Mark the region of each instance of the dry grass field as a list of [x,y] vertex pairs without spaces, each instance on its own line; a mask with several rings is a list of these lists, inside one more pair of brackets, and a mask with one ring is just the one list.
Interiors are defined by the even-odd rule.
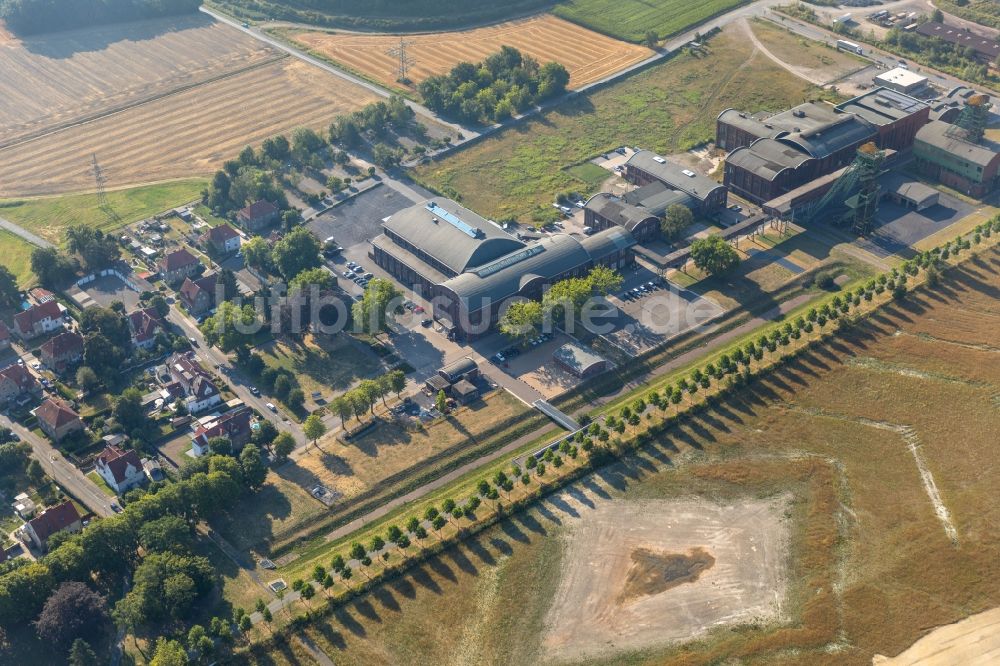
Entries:
[[482,400],[460,409],[450,417],[425,426],[418,430],[409,430],[395,421],[385,421],[345,445],[331,437],[320,443],[320,450],[312,449],[293,464],[281,469],[282,476],[304,487],[311,487],[317,483],[321,483],[344,498],[350,498],[376,486],[390,476],[404,471],[435,455],[466,442],[472,445],[484,431],[499,423],[506,422],[529,411],[522,403],[504,391],[493,391]]
[[[47,69],[59,64],[25,46],[0,45],[17,62],[12,79],[6,79],[7,67],[0,69],[0,117],[21,128],[22,141],[0,145],[0,196],[23,196],[58,193],[92,188],[91,154],[96,154],[112,187],[208,174],[246,145],[301,126],[325,128],[337,114],[354,110],[375,99],[374,93],[304,63],[261,48],[231,28],[198,20],[194,28],[184,26],[193,19],[180,19],[176,32],[164,24],[147,40],[129,37],[129,26],[70,33],[80,43],[67,46],[63,57],[71,63],[65,78],[52,76]],[[27,90],[39,103],[33,114],[19,109],[24,105],[16,101],[5,107],[4,97],[18,98]],[[85,110],[75,109],[72,99],[83,97]],[[57,53],[58,43],[48,47]]]
[[280,52],[238,31],[201,14],[190,16],[122,24],[28,37],[0,39],[0,146],[25,137],[148,100],[279,57]]
[[[464,31],[408,35],[407,54],[415,60],[408,76],[416,84],[432,75],[447,73],[459,61],[477,62],[506,44],[541,62],[555,61],[564,65],[570,73],[569,88],[577,88],[601,79],[653,55],[653,51],[642,46],[622,42],[548,14],[544,14]],[[399,44],[399,36],[317,32],[298,32],[287,35],[304,47],[388,86],[397,86],[398,58],[387,54],[388,49]]]
[[[600,470],[508,520],[336,611],[329,619],[309,628],[304,635],[339,664],[422,662],[446,664],[552,663],[545,657],[546,618],[576,552],[567,552],[569,534],[608,512],[616,502],[689,501],[696,498],[724,506],[740,506],[790,497],[783,518],[788,527],[787,587],[780,620],[766,617],[730,625],[720,624],[690,641],[614,653],[617,664],[751,663],[868,666],[875,655],[898,656],[932,630],[1000,606],[1000,537],[995,528],[1000,516],[994,490],[1000,485],[996,432],[1000,430],[1000,342],[995,338],[1000,311],[1000,251],[991,251],[951,272],[936,291],[914,293],[744,390],[740,397],[710,408],[673,429],[637,455]],[[700,574],[673,586],[649,579],[664,600],[709,576],[716,566],[689,545],[687,557],[700,557]],[[275,658],[306,665],[310,658],[286,651]],[[610,653],[573,663],[608,663]],[[267,654],[252,663],[271,663]],[[978,656],[962,652],[968,664]]]

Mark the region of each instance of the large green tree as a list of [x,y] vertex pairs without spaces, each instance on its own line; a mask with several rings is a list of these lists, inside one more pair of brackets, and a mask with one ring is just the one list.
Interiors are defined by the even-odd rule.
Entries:
[[321,248],[318,239],[309,231],[303,227],[299,227],[288,233],[273,246],[272,257],[273,262],[285,280],[290,281],[296,278],[302,271],[320,266],[322,262],[320,255]]
[[516,301],[509,305],[500,320],[498,326],[501,333],[513,340],[524,341],[537,337],[543,318],[542,304],[536,301]]
[[694,222],[694,216],[689,208],[681,204],[673,204],[667,208],[661,223],[661,231],[664,237],[668,240],[675,240]]
[[716,233],[706,237],[695,240],[691,246],[691,259],[698,268],[712,275],[724,274],[734,269],[739,263],[739,256],[736,250],[721,236]]
[[388,329],[388,325],[394,315],[394,310],[402,294],[390,281],[380,278],[374,278],[369,282],[361,299],[353,305],[352,312],[356,327],[369,334],[376,334]]

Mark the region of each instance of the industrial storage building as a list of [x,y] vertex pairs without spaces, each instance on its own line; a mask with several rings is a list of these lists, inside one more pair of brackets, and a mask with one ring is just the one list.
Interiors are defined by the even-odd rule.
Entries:
[[911,94],[924,88],[927,84],[927,78],[902,67],[898,67],[887,71],[875,77],[874,82],[878,85],[905,94]]
[[930,110],[928,105],[893,90],[879,88],[837,106],[816,102],[809,102],[766,118],[754,117],[729,109],[720,114],[717,121],[717,145],[735,147],[726,158],[724,184],[732,191],[756,203],[764,203],[851,163],[859,146],[871,141],[883,149],[904,150],[911,145],[917,132],[927,121]]
[[937,38],[949,43],[960,46],[965,49],[971,49],[977,61],[989,65],[995,62],[1000,53],[1000,44],[994,39],[983,36],[961,27],[930,21],[917,27],[916,32],[926,37]]
[[989,148],[967,141],[965,130],[941,121],[931,121],[917,133],[913,149],[918,169],[923,173],[934,178],[943,184],[974,197],[982,197],[997,189],[1000,166],[1000,154]]
[[889,172],[879,179],[881,190],[887,197],[899,204],[918,211],[922,211],[939,203],[940,193],[935,189],[897,172]]
[[629,182],[641,186],[655,182],[659,182],[672,190],[688,195],[696,205],[692,210],[695,214],[708,215],[725,207],[727,199],[726,190],[723,185],[709,178],[668,160],[650,151],[641,150],[634,153],[625,164],[625,177]]
[[636,242],[631,233],[623,227],[616,226],[582,239],[565,234],[552,235],[533,242],[522,249],[446,281],[438,286],[433,302],[435,318],[453,331],[456,337],[471,340],[486,334],[498,320],[503,306],[515,297],[533,299],[540,298],[545,287],[566,278],[583,276],[594,266],[601,265],[619,269],[634,261],[632,249]]
[[451,200],[439,197],[402,210],[389,217],[383,224],[384,233],[372,241],[375,262],[403,284],[431,293],[435,285],[466,271],[524,247],[524,243],[511,236],[498,226]]
[[608,367],[608,361],[599,355],[577,344],[571,342],[559,347],[552,355],[557,364],[580,378],[590,377],[605,371]]
[[586,203],[584,209],[585,225],[594,231],[601,231],[617,226],[623,227],[633,234],[637,241],[642,242],[652,240],[658,236],[660,228],[660,218],[647,209],[629,203],[614,195],[606,193],[600,193],[591,197]]

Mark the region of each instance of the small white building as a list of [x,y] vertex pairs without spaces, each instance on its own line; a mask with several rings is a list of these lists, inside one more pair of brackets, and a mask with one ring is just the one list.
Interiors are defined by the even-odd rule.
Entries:
[[27,494],[22,492],[15,497],[11,507],[14,511],[21,519],[26,521],[31,519],[34,515],[37,508],[35,503]]
[[900,67],[898,67],[882,73],[874,78],[875,84],[894,90],[901,93],[908,94],[921,89],[927,85],[927,78],[916,73]]
[[133,450],[125,451],[119,447],[109,446],[97,457],[96,470],[109,487],[113,489],[119,495],[144,483],[147,478],[141,461],[137,453]]

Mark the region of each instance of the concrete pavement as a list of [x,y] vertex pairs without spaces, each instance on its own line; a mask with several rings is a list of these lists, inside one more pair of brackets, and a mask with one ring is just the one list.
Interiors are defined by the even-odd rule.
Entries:
[[31,244],[41,248],[49,248],[54,247],[53,244],[28,231],[20,226],[10,221],[0,217],[0,228],[4,229],[16,235]]

